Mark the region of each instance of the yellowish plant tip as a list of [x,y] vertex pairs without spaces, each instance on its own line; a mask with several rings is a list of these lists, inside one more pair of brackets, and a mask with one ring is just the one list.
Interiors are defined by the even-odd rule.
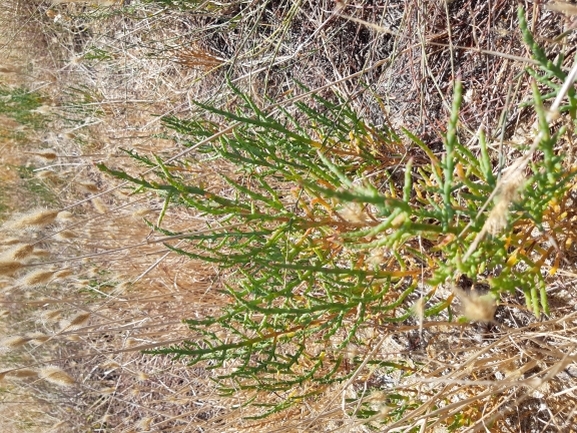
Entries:
[[49,366],[40,370],[39,376],[43,379],[50,383],[65,387],[73,385],[75,382],[73,378],[60,368],[55,366]]

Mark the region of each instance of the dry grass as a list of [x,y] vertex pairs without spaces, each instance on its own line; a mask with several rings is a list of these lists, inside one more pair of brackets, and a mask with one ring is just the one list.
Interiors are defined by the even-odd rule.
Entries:
[[[0,13],[0,26],[5,29],[0,52],[6,61],[0,70],[0,85],[25,84],[48,95],[42,110],[54,119],[47,130],[26,130],[27,144],[3,136],[20,125],[8,117],[0,117],[0,164],[11,168],[0,172],[0,185],[12,185],[17,191],[4,199],[14,216],[4,213],[0,256],[3,368],[8,370],[1,385],[6,392],[0,411],[3,431],[152,431],[217,432],[368,431],[354,415],[361,408],[346,401],[354,397],[375,410],[374,421],[387,415],[390,396],[395,388],[438,405],[407,412],[388,428],[392,431],[425,431],[426,421],[440,413],[435,431],[446,431],[448,424],[464,432],[468,427],[457,417],[464,412],[476,428],[489,424],[492,432],[572,431],[574,415],[574,270],[569,263],[550,281],[553,316],[548,320],[537,322],[515,297],[496,311],[497,324],[463,326],[434,320],[387,327],[368,321],[362,331],[368,344],[352,355],[404,363],[405,368],[383,375],[365,367],[300,407],[264,420],[246,420],[252,409],[242,406],[252,395],[241,390],[232,398],[220,397],[212,385],[210,369],[139,352],[196,338],[180,320],[213,312],[226,301],[219,291],[227,275],[214,267],[169,253],[143,219],[156,224],[162,212],[163,200],[153,195],[132,196],[130,187],[104,177],[93,165],[101,161],[135,174],[140,171],[121,149],[170,158],[182,151],[185,137],[165,137],[159,115],[187,116],[196,100],[210,100],[230,109],[238,102],[224,85],[225,76],[260,102],[281,101],[296,93],[295,79],[314,89],[330,85],[322,94],[342,96],[373,123],[402,125],[424,136],[434,149],[447,122],[453,78],[461,76],[468,97],[461,115],[465,139],[482,126],[493,132],[495,154],[513,158],[518,150],[498,142],[525,136],[522,127],[532,123],[530,111],[515,108],[527,95],[527,83],[513,80],[528,58],[515,21],[517,2],[392,0],[377,4],[365,1],[335,9],[335,2],[287,1],[235,3],[185,13],[153,3],[125,2],[96,8],[85,2],[9,1]],[[192,182],[200,179],[216,190],[228,188],[216,173],[233,171],[222,162],[202,163],[203,155],[193,155],[180,169]],[[532,27],[544,42],[561,32],[565,18],[530,3]],[[176,208],[163,217],[163,227],[176,232],[205,229],[204,217]],[[16,168],[29,165],[35,180],[52,199],[33,197]],[[385,27],[390,33],[344,18],[344,14]],[[379,96],[381,104],[368,97],[367,87]],[[565,50],[552,43],[549,50]],[[558,44],[572,44],[569,37]]]

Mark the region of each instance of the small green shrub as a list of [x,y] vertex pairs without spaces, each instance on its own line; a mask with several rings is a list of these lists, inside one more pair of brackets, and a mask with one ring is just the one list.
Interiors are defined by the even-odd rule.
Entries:
[[[307,104],[302,102],[274,111],[260,109],[248,95],[232,87],[240,103],[234,112],[199,103],[199,114],[191,120],[164,117],[165,124],[188,139],[190,146],[215,134],[219,137],[200,149],[207,159],[224,159],[236,167],[236,172],[221,176],[230,188],[223,192],[206,185],[201,177],[186,176],[187,163],[129,153],[149,168],[146,176],[137,177],[100,165],[102,170],[145,189],[157,191],[165,197],[165,211],[170,203],[190,208],[212,221],[208,230],[196,233],[176,233],[151,223],[154,228],[165,235],[189,240],[187,247],[166,246],[191,258],[212,262],[230,270],[222,306],[215,315],[185,320],[197,336],[184,344],[155,352],[185,357],[193,364],[201,362],[214,368],[227,367],[216,379],[223,393],[232,395],[241,390],[252,391],[252,404],[262,407],[262,418],[323,392],[331,383],[349,380],[364,361],[354,351],[376,344],[371,330],[407,320],[415,311],[415,301],[422,296],[424,308],[418,315],[433,317],[450,310],[454,296],[460,297],[470,320],[491,320],[495,301],[508,292],[522,291],[535,314],[548,313],[545,266],[559,257],[555,248],[542,247],[544,239],[554,238],[562,246],[562,220],[555,220],[550,210],[566,200],[575,172],[564,168],[554,148],[565,129],[551,133],[541,101],[549,96],[533,85],[534,103],[539,119],[537,154],[528,165],[502,173],[493,163],[483,132],[479,133],[479,152],[473,152],[458,140],[461,85],[454,85],[454,102],[441,157],[407,130],[399,135],[386,126],[380,128],[363,121],[345,101],[331,101],[317,95]],[[391,423],[422,403],[411,394],[399,393],[387,399],[388,410],[379,417],[380,422]],[[543,70],[529,72],[542,83],[557,89],[552,74],[561,70],[540,58],[520,13],[524,35]],[[460,276],[490,284],[488,297],[473,297],[457,287]],[[393,368],[406,376],[416,371],[403,364],[372,360],[375,369]],[[444,284],[454,294],[440,299],[435,291]],[[362,406],[359,416],[373,419],[377,412]],[[574,93],[569,93],[570,106],[562,108],[574,118]],[[232,123],[236,126],[230,134],[216,134]]]
[[19,123],[37,129],[39,129],[45,125],[48,117],[37,110],[44,104],[45,99],[40,93],[31,91],[23,87],[11,88],[0,85],[0,115],[4,115],[13,119]]

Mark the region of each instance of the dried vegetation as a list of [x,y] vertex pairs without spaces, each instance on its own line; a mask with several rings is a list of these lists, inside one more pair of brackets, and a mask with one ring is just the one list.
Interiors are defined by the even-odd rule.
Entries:
[[[165,214],[164,202],[154,194],[133,195],[130,186],[102,175],[94,165],[102,161],[136,176],[142,171],[122,149],[177,159],[190,145],[183,136],[164,130],[158,118],[164,115],[187,116],[198,99],[232,110],[239,102],[224,82],[228,79],[260,103],[281,102],[298,93],[297,81],[327,97],[341,96],[369,123],[407,128],[423,138],[434,152],[441,152],[456,77],[461,78],[466,96],[460,116],[460,138],[474,150],[479,127],[488,131],[493,159],[506,166],[521,154],[518,144],[531,141],[534,110],[521,104],[530,98],[529,81],[522,68],[533,63],[522,40],[517,21],[517,0],[400,0],[343,2],[282,1],[231,2],[145,1],[104,2],[9,0],[0,12],[1,50],[0,86],[25,86],[44,95],[34,113],[51,118],[49,128],[31,128],[7,114],[0,113],[1,163],[10,169],[0,175],[0,183],[20,190],[2,200],[4,207],[0,259],[2,342],[2,431],[172,431],[193,432],[370,431],[366,424],[389,420],[385,431],[447,431],[572,432],[575,418],[575,270],[573,197],[553,206],[545,222],[563,225],[563,256],[547,265],[551,316],[538,320],[527,310],[522,295],[513,294],[499,307],[483,299],[484,289],[467,282],[438,296],[456,296],[472,319],[494,318],[483,324],[459,324],[421,315],[416,298],[415,318],[395,325],[367,321],[361,332],[366,343],[349,356],[368,360],[347,381],[329,386],[297,407],[261,420],[250,419],[254,409],[243,405],[255,395],[239,388],[232,397],[221,397],[213,387],[209,365],[191,367],[167,357],[145,355],[140,351],[177,343],[193,337],[181,319],[202,317],[219,308],[226,299],[220,292],[229,272],[167,252],[160,235],[149,228],[160,220],[172,232],[206,229],[204,217],[179,208]],[[563,53],[567,70],[574,55],[573,17],[526,1],[531,29],[552,59]],[[239,177],[225,161],[207,161],[190,151],[189,160],[178,168],[185,177],[211,185],[213,192],[231,189],[217,174],[223,172]],[[382,165],[374,170],[402,165],[408,155],[418,163],[423,154],[406,142],[398,149],[372,149]],[[341,218],[362,224],[367,216],[352,208]],[[558,146],[573,166],[573,144],[569,139]],[[403,413],[391,413],[395,400],[409,394]],[[371,368],[369,360],[389,362],[390,369]],[[26,133],[26,143],[11,133],[17,129]],[[539,248],[528,233],[528,249]],[[4,415],[15,408],[16,418]]]

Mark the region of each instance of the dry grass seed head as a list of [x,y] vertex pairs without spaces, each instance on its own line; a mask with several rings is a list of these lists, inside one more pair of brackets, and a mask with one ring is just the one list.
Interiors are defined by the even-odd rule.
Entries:
[[62,241],[66,241],[77,238],[77,234],[70,230],[62,230],[56,234],[55,238]]
[[507,174],[505,178],[503,179],[503,183],[500,187],[499,196],[499,200],[503,200],[507,201],[511,203],[518,200],[520,191],[525,181],[525,178],[521,170],[513,170],[512,172]]
[[23,285],[32,287],[45,284],[49,282],[53,279],[55,272],[51,270],[51,271],[40,269],[41,270],[34,271],[25,275],[21,278],[20,283]]
[[113,394],[116,390],[116,388],[114,387],[105,387],[101,389],[100,388],[99,393],[104,396]]
[[96,211],[101,214],[105,214],[108,213],[108,208],[102,200],[98,197],[92,199],[91,202]]
[[141,381],[145,381],[149,379],[150,379],[150,375],[144,372],[140,371],[137,374],[137,380]]
[[51,253],[48,251],[47,250],[35,249],[32,254],[32,256],[39,258],[45,258],[51,256]]
[[39,209],[41,210],[36,210],[23,215],[19,218],[14,220],[11,225],[12,227],[17,228],[38,228],[43,227],[50,224],[55,220],[58,215],[60,211],[56,210],[51,210]]
[[425,299],[421,296],[415,303],[412,310],[414,315],[418,322],[421,333],[425,316]]
[[42,312],[40,316],[40,320],[41,322],[54,323],[58,322],[62,317],[63,310],[48,310],[43,312]]
[[370,218],[367,214],[365,208],[362,204],[356,203],[346,203],[343,207],[339,212],[342,219],[347,222],[359,225],[363,225],[370,221]]
[[0,261],[0,276],[12,276],[24,265],[20,262],[15,260],[10,260],[12,261]]
[[153,210],[149,208],[141,208],[136,210],[132,213],[132,215],[133,217],[138,218],[145,216],[153,212]]
[[12,336],[14,337],[10,337],[3,339],[5,340],[0,341],[0,351],[10,351],[20,347],[27,343],[30,339],[26,337],[20,336]]
[[57,219],[60,221],[67,221],[73,218],[74,214],[72,212],[68,211],[62,211],[58,214]]
[[15,238],[6,238],[1,241],[0,240],[0,245],[6,246],[10,246],[22,243],[20,238],[13,237]]
[[10,249],[3,254],[6,257],[15,260],[20,260],[24,259],[28,257],[33,253],[34,249],[34,245],[28,244],[19,244]]
[[70,327],[75,327],[84,325],[87,322],[91,315],[91,313],[87,312],[81,312],[83,313],[79,313],[72,318],[70,320]]
[[469,321],[484,322],[493,322],[497,305],[495,300],[491,294],[480,295],[477,293],[467,293],[453,286],[453,291],[458,297],[462,304],[462,313]]
[[131,337],[130,337],[126,339],[125,344],[127,348],[130,348],[136,346],[141,343],[136,339]]
[[377,266],[382,264],[385,260],[385,252],[380,248],[376,248],[371,251],[369,256],[366,262],[372,266]]
[[98,192],[98,187],[95,183],[91,182],[79,182],[78,184],[85,192],[94,193]]
[[39,373],[39,377],[50,383],[65,387],[73,385],[75,382],[75,380],[63,370],[61,368],[54,366],[47,366],[49,367],[42,368]]
[[40,345],[44,343],[50,339],[50,336],[46,334],[39,332],[34,332],[26,335],[27,339],[28,337],[30,342],[31,343],[35,345]]
[[75,330],[81,327],[86,324],[92,314],[88,312],[82,312],[77,314],[68,320],[62,321],[60,325],[62,331],[69,330]]
[[495,200],[495,205],[491,211],[484,225],[484,229],[490,234],[494,236],[497,235],[506,227],[508,219],[508,214],[510,205],[519,199],[519,194],[525,179],[522,173],[517,171],[515,171],[504,178],[503,182],[499,189],[499,193]]
[[104,424],[110,422],[112,415],[110,414],[105,414],[100,418],[100,422]]
[[23,369],[18,369],[9,371],[8,374],[9,377],[22,379],[27,378],[36,377],[38,376],[38,372],[32,369],[22,368]]
[[503,200],[497,203],[490,212],[488,217],[484,224],[484,228],[489,235],[495,236],[499,234],[502,230],[506,228],[508,220],[508,213],[510,202]]
[[36,113],[41,114],[46,116],[52,114],[54,108],[48,105],[42,105],[38,107],[31,112]]
[[113,360],[107,360],[107,361],[101,364],[100,365],[101,368],[106,369],[114,369],[122,367],[120,366],[122,365]]
[[69,424],[67,421],[59,421],[50,428],[50,432],[54,432],[61,431],[60,429],[61,429]]
[[141,419],[137,424],[137,429],[141,431],[149,431],[153,420],[153,418],[149,417],[148,417]]
[[56,173],[51,170],[42,170],[35,173],[35,177],[39,179],[44,180],[56,181],[59,177]]
[[66,278],[72,275],[73,275],[73,273],[72,269],[64,269],[60,271],[59,271],[54,274],[54,277],[57,278],[61,279]]
[[114,290],[114,295],[118,296],[127,292],[130,287],[131,287],[132,283],[128,281],[125,281],[119,284],[118,284]]
[[50,150],[46,149],[38,152],[35,152],[34,155],[47,160],[51,161],[55,160],[58,156],[56,152],[54,150]]

